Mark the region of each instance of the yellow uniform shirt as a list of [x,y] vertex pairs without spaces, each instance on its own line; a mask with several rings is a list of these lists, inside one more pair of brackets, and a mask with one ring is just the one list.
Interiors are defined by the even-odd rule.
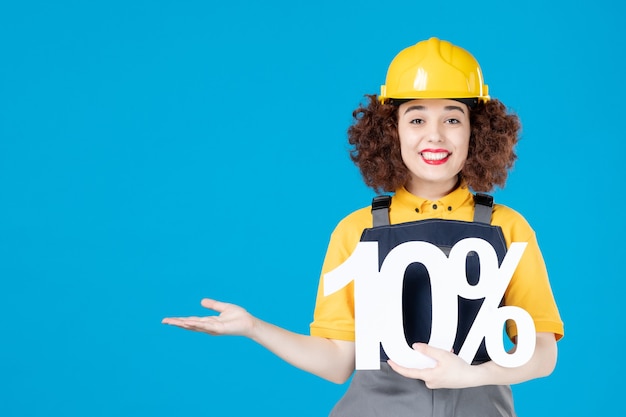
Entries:
[[[512,242],[527,242],[527,246],[507,289],[504,298],[504,304],[518,306],[527,311],[533,319],[537,332],[553,332],[558,340],[563,336],[564,330],[549,282],[546,267],[533,230],[524,218],[517,212],[505,206],[496,204],[493,209],[492,218],[492,225],[501,227],[508,248]],[[371,208],[368,206],[354,212],[343,219],[332,233],[323,266],[318,292],[313,321],[310,326],[310,335],[333,339],[354,341],[354,308],[353,283],[328,296],[323,295],[323,275],[339,266],[348,258],[359,243],[363,230],[373,226]],[[403,223],[434,218],[465,221],[472,221],[474,213],[473,194],[463,185],[438,201],[429,201],[418,197],[410,193],[404,188],[397,191],[393,196],[389,214],[391,224]],[[517,333],[513,322],[507,329],[509,336],[514,337]]]

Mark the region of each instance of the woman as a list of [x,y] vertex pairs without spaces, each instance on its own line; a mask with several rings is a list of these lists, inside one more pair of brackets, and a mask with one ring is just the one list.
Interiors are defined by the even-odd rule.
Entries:
[[[435,361],[433,368],[417,369],[400,366],[381,349],[380,370],[358,370],[345,396],[332,411],[331,416],[426,415],[515,416],[509,385],[549,375],[555,366],[557,354],[556,341],[563,336],[563,327],[550,287],[545,266],[533,231],[520,214],[502,205],[492,205],[489,197],[481,194],[477,200],[470,190],[485,193],[505,183],[507,172],[516,158],[514,151],[520,126],[516,115],[507,114],[504,104],[489,98],[478,63],[468,52],[447,42],[432,38],[401,51],[392,61],[380,97],[369,96],[369,102],[354,111],[355,122],[348,131],[352,159],[360,169],[366,184],[377,191],[394,192],[373,215],[370,206],[356,211],[340,222],[332,234],[326,256],[310,335],[296,334],[258,319],[239,306],[208,299],[202,301],[202,306],[220,312],[219,316],[163,319],[164,323],[216,335],[229,334],[249,337],[293,365],[334,382],[344,383],[355,371],[354,293],[352,283],[329,295],[324,295],[324,276],[348,259],[361,240],[378,242],[382,260],[395,246],[408,241],[427,241],[446,251],[464,238],[475,237],[488,241],[497,253],[500,263],[512,242],[526,242],[526,247],[500,304],[518,306],[531,315],[536,331],[536,344],[531,358],[522,366],[504,367],[491,360],[483,342],[469,363],[458,356],[481,306],[482,300],[459,300],[459,322],[452,349],[441,349],[427,344],[431,335],[432,304],[430,275],[421,264],[413,264],[406,268],[402,297],[404,331],[407,344]],[[480,278],[480,266],[468,256],[466,273],[468,282],[474,285]],[[506,329],[512,341],[516,343],[517,329],[514,322],[509,322]]]

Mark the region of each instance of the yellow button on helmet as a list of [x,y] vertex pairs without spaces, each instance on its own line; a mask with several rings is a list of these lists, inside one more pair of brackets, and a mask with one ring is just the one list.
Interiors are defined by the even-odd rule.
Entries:
[[381,86],[381,93],[379,97],[381,102],[398,100],[447,98],[452,99],[474,99],[482,101],[489,101],[488,86],[484,84],[482,72],[476,59],[467,51],[446,41],[435,38],[431,38],[420,42],[403,50],[394,58],[389,67],[386,78],[386,84]]

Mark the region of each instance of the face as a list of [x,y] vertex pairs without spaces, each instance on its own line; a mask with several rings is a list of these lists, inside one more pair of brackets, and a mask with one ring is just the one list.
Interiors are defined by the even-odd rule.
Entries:
[[400,104],[398,112],[398,129],[402,158],[410,173],[410,180],[406,187],[409,192],[427,199],[439,199],[454,189],[458,179],[458,174],[462,169],[467,158],[470,134],[469,110],[466,105],[457,101],[444,99],[420,99]]

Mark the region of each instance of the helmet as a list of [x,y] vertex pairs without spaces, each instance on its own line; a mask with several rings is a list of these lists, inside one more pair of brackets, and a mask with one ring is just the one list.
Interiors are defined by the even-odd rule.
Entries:
[[433,98],[466,99],[489,100],[488,86],[484,84],[483,76],[479,65],[475,58],[466,50],[434,37],[409,47],[397,54],[389,66],[386,78],[386,84],[381,86],[381,93],[378,99],[382,102],[388,99],[398,99],[403,100]]

